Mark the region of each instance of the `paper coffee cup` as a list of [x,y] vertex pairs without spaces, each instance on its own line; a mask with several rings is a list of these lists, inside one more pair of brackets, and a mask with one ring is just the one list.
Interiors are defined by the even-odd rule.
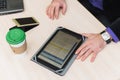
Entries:
[[23,53],[25,52],[27,48],[26,37],[25,32],[22,30],[18,28],[16,28],[9,30],[9,31],[6,36],[6,39],[14,53],[18,54]]

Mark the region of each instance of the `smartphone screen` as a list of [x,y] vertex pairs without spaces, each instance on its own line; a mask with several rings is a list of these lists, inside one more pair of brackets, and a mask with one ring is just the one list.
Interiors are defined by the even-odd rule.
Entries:
[[29,17],[30,18],[24,18],[16,19],[19,24],[21,25],[33,23],[37,23],[36,22],[33,18]]
[[12,20],[16,23],[16,24],[18,27],[25,26],[29,25],[27,26],[32,25],[38,24],[38,20],[37,22],[36,19],[32,17],[27,17],[25,18],[17,18]]

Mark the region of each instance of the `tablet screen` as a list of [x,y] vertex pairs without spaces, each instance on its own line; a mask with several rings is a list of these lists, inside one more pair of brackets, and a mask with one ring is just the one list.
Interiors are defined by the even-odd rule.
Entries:
[[38,56],[38,58],[39,58],[55,66],[59,68],[62,68],[66,61],[69,57],[71,54],[70,52],[75,45],[77,43],[81,41],[81,39],[80,38],[76,38],[76,37],[65,32],[61,30],[56,33],[56,34],[49,42],[40,53]]

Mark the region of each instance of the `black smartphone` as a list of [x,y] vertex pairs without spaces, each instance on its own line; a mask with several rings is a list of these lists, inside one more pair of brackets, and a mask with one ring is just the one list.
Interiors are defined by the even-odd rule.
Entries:
[[18,27],[29,26],[34,25],[38,25],[40,23],[33,17],[27,17],[23,18],[17,18],[13,19],[13,20]]
[[25,32],[37,26],[38,24],[39,26],[39,22],[33,17],[26,17],[22,18],[17,18],[13,19],[14,23],[15,21],[16,27],[23,29]]

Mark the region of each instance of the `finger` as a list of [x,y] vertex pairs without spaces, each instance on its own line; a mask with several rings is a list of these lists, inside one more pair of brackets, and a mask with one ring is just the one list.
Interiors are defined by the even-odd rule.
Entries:
[[82,56],[81,61],[87,60],[85,59],[89,57],[88,56],[92,53],[92,50],[90,49]]
[[49,6],[46,11],[47,14],[50,19],[50,13],[51,9],[50,11],[50,6]]
[[49,5],[46,9],[46,13],[48,16],[49,12],[49,7],[50,7]]
[[59,7],[56,7],[55,10],[55,18],[58,19],[59,15],[59,9],[60,11]]
[[83,56],[89,49],[89,47],[85,47],[82,49],[81,50],[78,55],[77,58],[78,59],[80,59],[82,55]]
[[86,42],[80,46],[76,51],[75,54],[79,54],[83,48],[84,49],[87,45],[88,47],[88,42]]
[[67,8],[66,4],[64,4],[62,8],[62,14],[65,15]]
[[97,54],[98,53],[93,52],[90,62],[94,62],[96,58]]
[[79,54],[79,56],[82,50],[83,49],[84,49],[86,45],[82,44],[84,45],[82,45],[76,50],[75,54]]
[[50,17],[49,15],[50,19],[54,19],[54,15],[55,7],[50,7],[49,9],[49,13]]

